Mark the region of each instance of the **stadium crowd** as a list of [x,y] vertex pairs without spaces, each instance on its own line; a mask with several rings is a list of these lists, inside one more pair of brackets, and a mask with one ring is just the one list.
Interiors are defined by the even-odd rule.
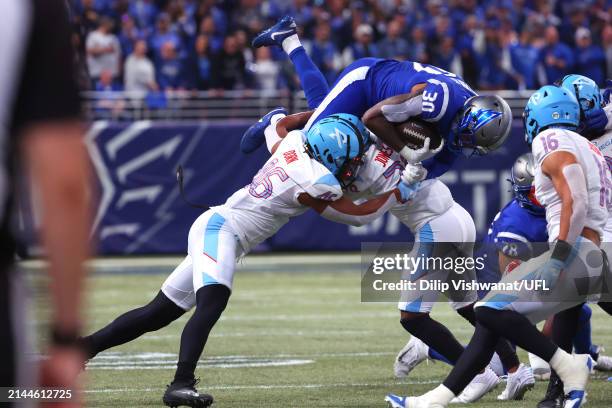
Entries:
[[298,23],[305,47],[330,82],[353,60],[364,57],[377,57],[416,60],[434,65],[461,75],[473,87],[483,90],[510,89],[534,89],[570,73],[578,73],[592,78],[601,85],[612,76],[612,1],[607,0],[250,0],[71,0],[74,42],[81,52],[82,82],[86,88],[101,91],[127,90],[143,98],[158,91],[258,89],[263,95],[298,89],[299,83],[284,53],[274,48],[251,49],[250,41],[259,32],[286,14],[293,15]]

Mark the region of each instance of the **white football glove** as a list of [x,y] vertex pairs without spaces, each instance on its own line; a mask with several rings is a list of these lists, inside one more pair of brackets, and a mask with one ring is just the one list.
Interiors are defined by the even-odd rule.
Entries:
[[415,164],[421,162],[434,156],[441,151],[444,145],[444,140],[442,140],[438,148],[431,150],[429,148],[431,142],[430,138],[426,138],[422,147],[418,149],[412,149],[408,146],[404,146],[399,153],[402,157],[408,161],[408,163]]
[[419,182],[423,180],[427,177],[428,172],[426,168],[425,169],[421,163],[416,164],[412,164],[408,163],[403,171],[401,175],[401,181],[406,184],[409,185]]

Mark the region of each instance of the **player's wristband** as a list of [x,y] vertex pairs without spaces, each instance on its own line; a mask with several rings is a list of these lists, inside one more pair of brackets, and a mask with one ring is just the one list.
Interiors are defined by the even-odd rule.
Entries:
[[563,240],[557,240],[552,253],[551,258],[552,259],[558,260],[564,263],[566,262],[570,255],[572,250],[572,245],[567,242]]
[[79,345],[79,331],[75,329],[76,330],[61,330],[56,327],[51,330],[51,342],[54,346],[65,347],[73,347]]

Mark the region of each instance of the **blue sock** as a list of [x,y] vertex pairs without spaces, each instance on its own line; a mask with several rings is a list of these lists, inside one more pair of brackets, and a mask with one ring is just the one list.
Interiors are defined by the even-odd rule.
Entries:
[[322,101],[329,92],[329,86],[324,76],[307,54],[303,47],[299,47],[291,52],[289,56],[300,79],[300,82],[304,91],[310,109],[315,109]]
[[589,306],[585,304],[583,305],[579,315],[578,330],[573,340],[573,345],[574,349],[577,354],[591,354],[597,348],[592,344],[591,335],[591,326],[590,321],[592,312]]
[[431,359],[441,361],[450,365],[454,365],[442,355],[430,347],[428,353],[428,354]]

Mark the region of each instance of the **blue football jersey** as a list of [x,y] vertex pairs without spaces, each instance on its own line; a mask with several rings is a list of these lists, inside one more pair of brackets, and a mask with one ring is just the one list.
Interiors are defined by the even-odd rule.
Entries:
[[466,100],[477,94],[458,76],[431,65],[408,61],[382,60],[374,65],[369,77],[371,84],[371,104],[374,105],[379,102],[390,97],[410,92],[414,85],[426,83],[422,96],[422,109],[421,118],[427,121],[435,122],[440,132],[448,141],[453,120],[458,112],[463,106]]
[[499,269],[498,250],[510,257],[525,260],[541,254],[547,249],[548,233],[547,234],[545,212],[534,213],[521,206],[517,200],[513,199],[497,214],[491,224],[486,237],[483,241],[483,245],[476,251],[476,257],[484,257],[484,268],[477,271],[479,282],[498,282],[502,272]]

